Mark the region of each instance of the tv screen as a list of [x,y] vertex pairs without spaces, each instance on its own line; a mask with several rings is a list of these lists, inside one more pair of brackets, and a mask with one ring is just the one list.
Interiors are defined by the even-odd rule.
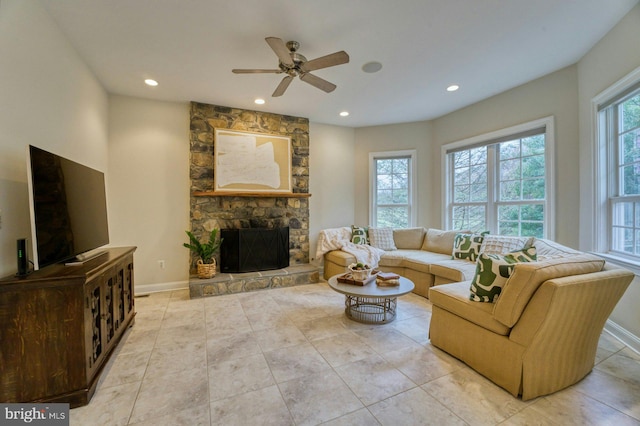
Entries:
[[33,246],[34,268],[38,269],[45,266],[70,260],[80,255],[109,243],[104,173],[33,146],[28,147],[28,176]]

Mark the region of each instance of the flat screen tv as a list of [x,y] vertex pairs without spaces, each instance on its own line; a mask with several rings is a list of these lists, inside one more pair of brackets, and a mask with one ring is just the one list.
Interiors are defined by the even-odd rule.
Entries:
[[34,270],[56,263],[82,261],[102,253],[98,252],[87,253],[109,243],[105,185],[104,173],[33,146],[29,146],[27,156],[29,196],[30,201],[33,256]]

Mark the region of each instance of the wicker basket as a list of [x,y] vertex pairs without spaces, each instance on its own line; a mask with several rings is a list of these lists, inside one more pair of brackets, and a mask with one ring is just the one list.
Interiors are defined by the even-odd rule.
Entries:
[[206,279],[214,277],[216,274],[216,262],[215,257],[210,264],[205,264],[200,258],[197,262],[197,267],[198,277],[201,279]]

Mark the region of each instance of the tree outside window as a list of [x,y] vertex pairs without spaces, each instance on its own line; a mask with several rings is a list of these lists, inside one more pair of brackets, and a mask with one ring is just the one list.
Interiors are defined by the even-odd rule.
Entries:
[[601,112],[601,117],[606,124],[609,141],[609,148],[616,172],[614,178],[615,182],[610,186],[614,188],[609,198],[611,213],[611,229],[610,250],[634,256],[640,256],[640,89],[628,97],[616,102]]
[[371,158],[372,166],[372,213],[371,225],[377,227],[406,228],[412,226],[415,214],[414,209],[413,196],[414,184],[415,151],[403,152],[372,153]]
[[548,127],[552,126],[553,120],[549,118],[525,125],[516,126],[510,135],[511,128],[487,136],[487,140],[483,141],[481,136],[442,147],[447,163],[447,226],[453,229],[467,229],[478,232],[487,231],[502,235],[547,237],[548,233],[547,224],[550,219],[548,214],[550,179],[548,160],[552,151],[548,151]]

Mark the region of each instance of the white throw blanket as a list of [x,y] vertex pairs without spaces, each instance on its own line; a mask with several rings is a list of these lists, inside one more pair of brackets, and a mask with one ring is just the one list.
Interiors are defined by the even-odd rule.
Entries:
[[373,268],[377,267],[381,256],[386,252],[381,249],[367,245],[361,244],[356,244],[349,242],[345,242],[340,249],[346,252],[355,256],[357,261],[358,262],[366,264]]
[[322,259],[325,253],[334,250],[340,250],[344,244],[350,241],[351,237],[351,227],[342,227],[340,228],[331,228],[320,231],[317,243],[316,259]]

